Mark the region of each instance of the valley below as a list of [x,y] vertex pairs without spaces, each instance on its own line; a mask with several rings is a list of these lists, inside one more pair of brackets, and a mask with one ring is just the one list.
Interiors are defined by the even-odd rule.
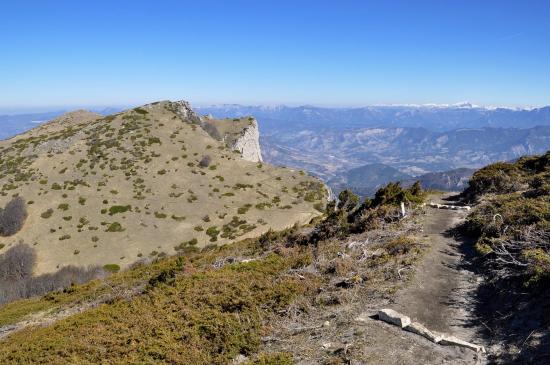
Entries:
[[543,153],[550,147],[550,107],[532,110],[490,109],[464,104],[447,106],[382,106],[342,109],[311,107],[249,107],[237,105],[217,106],[197,108],[202,112],[217,115],[241,116],[251,112],[261,120],[261,144],[265,160],[275,165],[288,166],[305,170],[322,179],[336,192],[350,188],[362,197],[371,196],[382,186],[391,181],[399,180],[408,185],[419,179],[425,188],[447,191],[460,191],[466,188],[468,180],[476,169],[497,161],[512,161],[522,156]]

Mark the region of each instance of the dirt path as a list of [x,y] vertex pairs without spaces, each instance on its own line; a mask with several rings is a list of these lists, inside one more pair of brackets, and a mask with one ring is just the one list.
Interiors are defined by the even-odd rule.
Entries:
[[[417,266],[414,278],[409,285],[398,294],[392,308],[423,324],[429,329],[455,336],[461,339],[480,345],[485,345],[482,338],[479,334],[481,323],[475,319],[473,314],[474,304],[474,293],[480,282],[481,278],[468,269],[464,257],[464,244],[446,233],[451,228],[464,219],[467,213],[461,211],[427,208],[427,213],[423,218],[424,233],[422,242],[431,245],[422,262]],[[463,359],[467,364],[470,359],[474,363],[483,363],[485,360],[464,352],[465,357]]]
[[396,309],[403,311],[414,319],[424,323],[427,327],[438,331],[450,333],[470,341],[476,340],[476,326],[471,314],[472,300],[471,294],[478,284],[476,274],[464,268],[464,261],[459,242],[452,237],[446,237],[444,232],[458,223],[466,214],[457,211],[427,208],[429,210],[424,223],[424,239],[431,247],[423,261],[417,268],[415,276],[411,284],[399,294],[396,303]]
[[[332,354],[345,361],[335,363],[358,365],[366,364],[389,365],[412,365],[416,364],[431,365],[447,364],[452,365],[486,364],[485,356],[463,347],[438,345],[423,337],[376,319],[380,308],[390,308],[398,311],[425,325],[429,329],[473,343],[485,346],[484,340],[477,333],[481,324],[473,318],[475,291],[478,285],[477,276],[466,268],[467,259],[462,251],[468,246],[447,235],[447,231],[465,218],[466,213],[462,211],[437,209],[426,207],[426,214],[419,217],[423,232],[416,235],[427,250],[415,265],[414,274],[396,293],[378,297],[363,291],[353,304],[327,307],[302,321],[293,324],[290,328],[305,328],[304,332],[296,335],[288,331],[267,340],[266,349],[273,351],[287,351],[293,353],[297,365],[312,365],[322,363]],[[404,271],[403,280],[411,273]]]
[[[447,235],[447,231],[465,218],[466,213],[462,211],[446,210],[426,207],[426,214],[422,218],[423,231],[419,237],[421,242],[428,246],[426,254],[416,267],[413,279],[402,289],[398,291],[391,302],[382,305],[386,308],[394,309],[416,321],[421,323],[431,330],[441,332],[480,345],[486,345],[478,332],[482,324],[473,317],[474,293],[479,284],[477,276],[468,269],[463,250],[466,245]],[[416,364],[433,365],[440,364],[465,365],[486,363],[486,356],[465,348],[435,344],[422,337],[375,319],[374,315],[380,307],[364,308],[370,311],[371,317],[363,322],[362,330],[366,342],[361,344],[365,356],[369,361],[352,362],[352,364],[396,364],[409,365]]]

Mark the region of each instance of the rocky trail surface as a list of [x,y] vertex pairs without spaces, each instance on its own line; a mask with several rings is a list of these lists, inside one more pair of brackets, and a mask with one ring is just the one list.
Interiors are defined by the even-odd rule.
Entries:
[[[464,250],[472,245],[457,239],[450,234],[452,228],[466,218],[467,211],[462,209],[440,209],[427,205],[423,213],[406,218],[404,225],[418,226],[420,232],[415,229],[413,235],[416,242],[423,247],[423,252],[416,262],[401,261],[387,268],[385,275],[387,283],[395,283],[395,291],[379,292],[363,287],[352,287],[338,294],[341,298],[336,305],[319,306],[303,317],[277,327],[264,341],[266,351],[291,352],[297,365],[310,365],[323,363],[356,365],[365,364],[434,364],[486,364],[488,353],[471,350],[477,346],[488,347],[481,334],[483,323],[474,316],[477,288],[481,282],[478,275],[469,267],[470,255]],[[407,323],[390,324],[379,316],[382,309],[405,316],[413,323],[406,329]],[[436,336],[431,340],[411,330],[417,328],[427,329]],[[443,203],[444,196],[433,196],[434,203]],[[462,341],[470,343],[470,347],[450,345]],[[364,237],[355,237],[352,239],[366,242]],[[448,205],[454,202],[444,201]],[[358,268],[361,262],[355,262]],[[399,281],[393,281],[396,275]]]
[[[409,284],[397,294],[393,302],[387,306],[409,317],[414,321],[418,322],[434,332],[455,337],[482,346],[487,345],[480,334],[483,323],[474,317],[475,292],[482,279],[469,266],[465,249],[466,244],[449,234],[449,230],[466,217],[466,211],[439,209],[428,207],[427,213],[423,218],[423,242],[430,246],[423,259],[415,269],[415,275]],[[374,342],[383,349],[388,357],[384,363],[403,364],[421,363],[426,364],[482,364],[486,362],[485,355],[462,347],[434,344],[420,336],[403,331],[399,328],[376,321],[376,325],[382,330],[374,338]]]

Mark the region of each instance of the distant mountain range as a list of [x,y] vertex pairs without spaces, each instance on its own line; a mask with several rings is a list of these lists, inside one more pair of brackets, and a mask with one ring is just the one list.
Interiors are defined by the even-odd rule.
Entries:
[[493,108],[480,107],[467,103],[453,105],[395,106],[370,106],[354,108],[327,108],[311,106],[301,106],[297,107],[281,106],[270,107],[262,106],[223,105],[196,108],[200,113],[213,115],[219,117],[253,115],[261,122],[262,134],[286,130],[319,129],[338,130],[362,128],[419,127],[438,132],[448,131],[461,128],[482,128],[486,127],[501,128],[526,128],[543,125],[550,125],[550,107],[529,109]]
[[309,106],[292,107],[282,106],[275,107],[226,105],[196,108],[202,114],[238,116],[254,115],[260,123],[262,152],[266,161],[275,164],[305,169],[323,178],[336,192],[345,186],[352,186],[360,193],[367,195],[381,185],[393,179],[402,180],[420,178],[427,187],[445,190],[459,190],[463,188],[471,170],[501,160],[512,160],[523,155],[542,153],[550,148],[550,107],[530,109],[488,108],[465,103],[460,105],[390,106],[372,106],[357,108],[324,108]]
[[[287,106],[258,106],[224,105],[194,108],[202,115],[210,114],[216,117],[239,117],[253,115],[258,120],[261,132],[260,142],[264,158],[268,163],[304,169],[324,179],[336,190],[347,184],[366,191],[371,191],[390,179],[427,176],[424,183],[439,189],[447,184],[451,190],[459,189],[464,178],[462,168],[473,169],[501,160],[512,160],[520,156],[545,152],[550,148],[550,107],[530,109],[488,108],[464,103],[459,105],[391,106],[370,106],[358,108],[326,108],[310,106],[291,107]],[[0,139],[4,139],[32,128],[42,121],[57,117],[61,112],[0,116]],[[111,109],[107,111],[94,110],[105,115],[119,110]],[[457,175],[448,171],[460,171]]]
[[396,168],[402,172],[414,176],[432,172],[446,171],[462,167],[475,168],[500,160],[512,160],[520,156],[545,152],[550,146],[550,126],[542,126],[526,129],[504,128],[462,129],[446,132],[434,132],[421,128],[366,128],[340,131],[302,130],[274,133],[261,139],[264,157],[266,161],[281,165],[299,167],[313,172],[326,180],[330,180],[348,170],[368,164],[381,163]]

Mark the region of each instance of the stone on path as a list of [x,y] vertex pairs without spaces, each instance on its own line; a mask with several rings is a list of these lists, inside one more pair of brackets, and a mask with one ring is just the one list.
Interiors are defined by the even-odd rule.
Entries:
[[440,334],[431,331],[421,324],[417,322],[413,322],[404,328],[405,330],[416,334],[424,337],[432,342],[437,343],[438,343],[442,340],[443,336]]
[[[465,341],[450,335],[436,333],[431,331],[421,324],[417,322],[411,322],[410,318],[391,309],[380,309],[378,312],[378,319],[385,322],[398,326],[402,329],[424,337],[432,342],[440,345],[464,347],[478,352],[485,353],[485,347]],[[356,321],[365,322],[368,317],[363,314],[356,319]]]
[[482,346],[477,345],[464,341],[453,336],[450,336],[444,335],[440,343],[442,345],[458,346],[468,348],[477,352],[480,352],[485,353],[485,348]]
[[378,313],[378,318],[383,321],[403,328],[409,325],[411,322],[410,318],[399,313],[391,309],[381,309]]

